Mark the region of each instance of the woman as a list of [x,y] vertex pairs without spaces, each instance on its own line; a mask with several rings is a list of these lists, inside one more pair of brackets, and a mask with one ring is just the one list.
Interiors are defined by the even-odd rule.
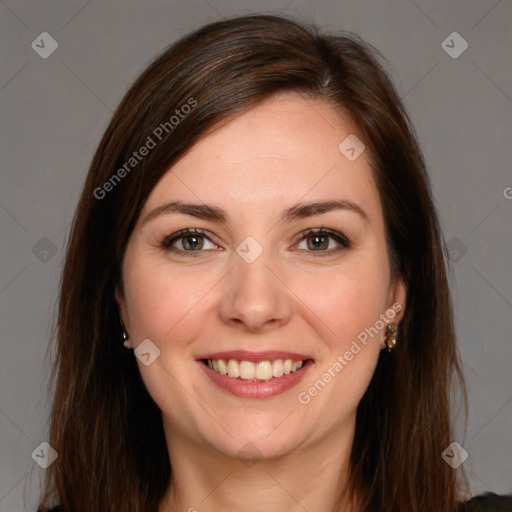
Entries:
[[[118,107],[94,157],[75,216],[62,279],[57,337],[56,384],[49,441],[59,456],[49,468],[41,509],[59,501],[61,511],[289,510],[328,511],[457,511],[479,504],[468,498],[460,455],[454,442],[449,402],[453,384],[459,382],[465,401],[464,382],[456,346],[442,237],[421,152],[404,109],[374,50],[355,36],[319,34],[316,30],[280,16],[245,16],[207,25],[174,44],[142,73]],[[508,510],[510,499],[493,495],[479,499],[498,501],[497,510]]]

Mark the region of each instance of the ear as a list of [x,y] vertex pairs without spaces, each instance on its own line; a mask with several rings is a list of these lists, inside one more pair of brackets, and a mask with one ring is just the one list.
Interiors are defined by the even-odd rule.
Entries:
[[114,297],[118,306],[119,314],[122,322],[128,334],[130,331],[130,326],[127,311],[126,303],[123,290],[121,285],[119,282],[115,287],[114,293]]
[[396,312],[392,321],[396,323],[400,323],[404,315],[407,296],[407,289],[406,285],[402,276],[398,275],[394,280],[390,288],[390,295],[388,304],[388,308]]

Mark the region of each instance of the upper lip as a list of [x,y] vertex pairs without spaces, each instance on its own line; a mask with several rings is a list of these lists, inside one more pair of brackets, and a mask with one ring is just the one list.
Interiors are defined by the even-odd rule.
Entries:
[[237,350],[233,351],[224,351],[207,354],[198,358],[198,360],[202,360],[206,359],[215,360],[222,359],[227,360],[231,359],[240,361],[244,360],[253,362],[270,361],[281,359],[283,360],[290,359],[296,361],[304,361],[308,359],[312,359],[311,356],[293,352],[270,350],[272,351],[253,352],[241,350]]

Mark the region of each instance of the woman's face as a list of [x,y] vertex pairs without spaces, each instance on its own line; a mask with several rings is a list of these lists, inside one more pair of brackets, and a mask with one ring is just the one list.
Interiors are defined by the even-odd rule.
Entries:
[[[381,203],[365,152],[358,156],[352,139],[338,146],[357,129],[323,102],[288,93],[275,96],[204,137],[162,177],[149,196],[128,244],[123,265],[124,291],[115,290],[123,321],[135,348],[140,371],[146,387],[161,410],[167,436],[175,436],[203,449],[237,458],[251,449],[257,457],[279,456],[326,441],[354,428],[356,408],[369,384],[385,339],[384,324],[400,320],[406,292],[401,281],[391,279]],[[311,204],[339,202],[340,207],[307,207]],[[177,211],[176,205],[198,205]],[[191,230],[178,238],[179,231]]]

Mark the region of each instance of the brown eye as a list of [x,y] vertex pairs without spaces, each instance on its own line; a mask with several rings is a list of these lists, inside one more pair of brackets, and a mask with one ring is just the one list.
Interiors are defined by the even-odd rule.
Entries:
[[[337,252],[350,247],[350,241],[345,236],[338,232],[327,230],[322,228],[315,230],[310,230],[302,235],[300,242],[306,241],[306,252],[313,252],[315,256],[320,255],[318,256],[330,255],[334,252]],[[331,240],[334,240],[334,245],[338,244],[337,247],[332,247]]]
[[308,244],[308,248],[317,249],[327,249],[329,245],[329,237],[325,235],[311,235],[307,237],[306,236],[306,240],[311,242],[311,245]]
[[[192,230],[187,228],[167,237],[162,243],[162,247],[175,253],[185,253],[204,252],[205,243],[209,243],[216,247],[208,238],[203,231],[194,229]],[[196,257],[196,254],[192,255]]]
[[182,242],[182,245],[185,250],[191,249],[194,250],[201,250],[204,244],[204,240],[202,236],[194,235],[187,235],[180,237],[180,238]]

